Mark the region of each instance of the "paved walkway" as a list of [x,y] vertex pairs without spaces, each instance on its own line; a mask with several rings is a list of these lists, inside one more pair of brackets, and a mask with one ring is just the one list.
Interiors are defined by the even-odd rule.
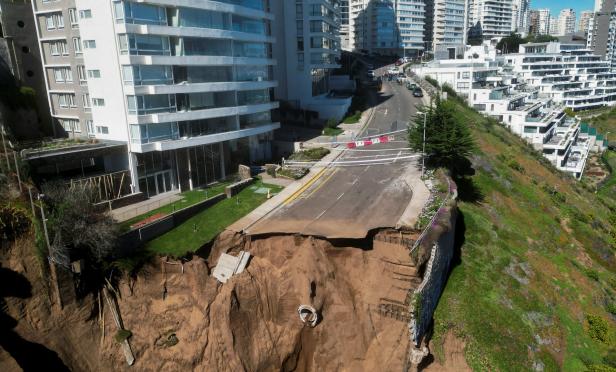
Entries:
[[157,195],[144,201],[136,203],[123,207],[112,210],[112,217],[117,222],[122,222],[151,211],[179,200],[182,199],[179,191],[172,191],[166,193]]

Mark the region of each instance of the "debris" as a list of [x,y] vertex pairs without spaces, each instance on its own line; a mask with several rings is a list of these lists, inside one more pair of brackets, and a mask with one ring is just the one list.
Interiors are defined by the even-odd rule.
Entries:
[[216,279],[222,283],[226,283],[229,278],[235,274],[241,273],[245,268],[247,264],[250,257],[250,253],[244,251],[240,251],[239,255],[235,257],[223,252],[219,258],[218,263],[214,269],[212,274]]
[[318,319],[318,314],[315,308],[309,305],[300,305],[298,309],[299,316],[303,323],[307,324],[311,327],[315,327],[317,325]]

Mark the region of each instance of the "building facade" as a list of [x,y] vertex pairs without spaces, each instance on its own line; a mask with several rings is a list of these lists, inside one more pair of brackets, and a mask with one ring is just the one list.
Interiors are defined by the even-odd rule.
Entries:
[[426,34],[427,40],[430,44],[429,49],[433,51],[452,46],[456,46],[465,45],[467,40],[468,19],[467,14],[468,0],[434,0],[433,2],[429,2],[427,6],[427,26]]
[[589,10],[585,11],[582,11],[580,15],[580,20],[578,26],[578,31],[581,32],[588,33],[589,28],[591,19],[595,16],[593,11],[587,11]]
[[515,32],[525,37],[529,32],[529,21],[530,11],[529,7],[530,3],[530,0],[513,0],[512,5],[512,32]]
[[38,18],[40,40],[53,115],[64,122],[65,128],[78,136],[91,136],[102,142],[127,144],[126,158],[118,160],[130,173],[132,191],[151,196],[169,191],[190,189],[217,181],[236,171],[238,164],[269,158],[271,133],[280,125],[272,122],[270,112],[279,105],[273,101],[273,89],[277,84],[273,76],[273,68],[271,22],[274,18],[267,1],[259,0],[180,2],[172,0],[135,1],[63,0],[54,2],[37,0],[32,5]]
[[468,14],[469,20],[469,38],[474,38],[481,37],[485,40],[498,37],[508,36],[515,27],[513,21],[514,21],[513,8],[513,0],[469,0]]
[[558,26],[557,35],[561,36],[573,34],[575,31],[576,15],[574,9],[568,8],[570,9],[565,9],[561,10],[558,19]]
[[277,21],[272,26],[276,42],[274,49],[274,57],[277,62],[274,72],[279,84],[275,91],[276,98],[287,102],[297,108],[306,109],[318,112],[321,118],[342,117],[348,107],[345,99],[336,99],[327,97],[332,88],[330,83],[333,70],[340,67],[339,61],[341,52],[341,40],[340,36],[341,14],[340,2],[336,0],[321,0],[315,1],[297,0],[293,2],[277,1],[271,3],[272,11]]

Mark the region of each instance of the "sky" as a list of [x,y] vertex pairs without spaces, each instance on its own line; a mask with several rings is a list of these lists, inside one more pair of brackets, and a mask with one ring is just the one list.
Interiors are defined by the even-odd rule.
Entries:
[[576,16],[579,20],[580,13],[584,10],[594,10],[594,0],[530,0],[530,9],[548,8],[551,10],[550,12],[552,16],[559,14],[561,9],[566,8],[572,8],[576,11]]

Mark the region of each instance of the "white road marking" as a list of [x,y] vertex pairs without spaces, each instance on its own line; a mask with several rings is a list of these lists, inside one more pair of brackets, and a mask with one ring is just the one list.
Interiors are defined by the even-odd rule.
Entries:
[[400,150],[396,156],[396,157],[393,161],[393,163],[396,163],[397,159],[398,159],[402,152]]
[[346,193],[344,192],[341,194],[340,194],[336,200],[341,200],[339,199],[343,197],[342,196]]
[[319,214],[315,219],[316,220],[317,220],[325,214],[327,210],[325,210]]
[[355,185],[358,181],[359,178],[355,178],[355,179],[352,183],[352,185]]

